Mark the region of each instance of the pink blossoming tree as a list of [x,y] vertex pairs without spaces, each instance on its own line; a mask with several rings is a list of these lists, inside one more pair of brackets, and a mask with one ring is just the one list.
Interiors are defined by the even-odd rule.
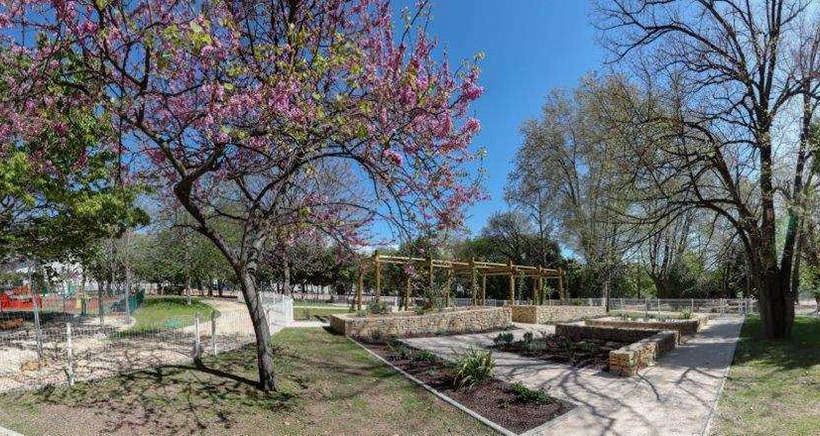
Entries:
[[[468,147],[480,125],[468,115],[469,104],[481,95],[475,64],[465,63],[456,71],[433,55],[435,44],[425,33],[426,3],[404,15],[395,29],[388,0],[235,0],[177,1],[155,0],[6,0],[0,11],[0,25],[10,49],[24,51],[44,69],[57,69],[52,53],[69,51],[75,55],[74,68],[82,68],[87,81],[76,85],[86,98],[95,98],[101,114],[106,115],[131,153],[140,157],[134,169],[172,196],[191,215],[197,231],[210,239],[227,259],[237,277],[255,329],[261,390],[276,390],[269,327],[258,296],[256,273],[263,251],[273,235],[298,235],[300,231],[324,233],[352,245],[361,242],[362,229],[378,216],[410,229],[423,224],[446,228],[460,225],[463,207],[480,196],[464,165],[476,156]],[[223,236],[215,222],[234,220],[241,229],[239,240]]]

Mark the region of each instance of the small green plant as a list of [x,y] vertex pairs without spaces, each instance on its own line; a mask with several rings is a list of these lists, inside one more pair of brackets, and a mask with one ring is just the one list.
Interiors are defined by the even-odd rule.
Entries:
[[546,345],[547,344],[542,341],[533,341],[528,343],[524,343],[524,349],[529,352],[533,352],[542,351],[546,349]]
[[686,319],[684,320],[692,319],[693,313],[691,308],[684,308],[681,312],[680,319]]
[[515,383],[510,386],[510,390],[517,396],[518,401],[526,403],[533,403],[541,405],[549,404],[552,400],[544,390],[533,390],[524,385],[519,383]]
[[593,344],[586,342],[581,342],[577,344],[577,348],[586,353],[590,353],[594,351],[595,347]]
[[399,341],[395,339],[391,339],[388,343],[388,348],[397,358],[402,359],[408,359],[412,357],[412,352],[406,345]]
[[411,357],[412,360],[419,362],[428,362],[435,361],[437,358],[435,354],[429,351],[422,350],[414,353]]
[[423,315],[425,312],[425,308],[422,306],[419,305],[415,306],[413,310],[414,310],[415,314],[419,315]]
[[524,345],[529,344],[533,341],[533,338],[534,336],[532,332],[525,332],[523,336]]
[[466,387],[468,389],[475,387],[490,378],[495,366],[495,360],[493,356],[492,351],[479,349],[472,347],[455,363],[454,378],[454,386],[458,389]]
[[367,307],[367,312],[370,314],[381,314],[388,313],[389,309],[388,305],[384,302],[380,300],[372,299],[374,300],[369,301]]
[[500,344],[508,345],[512,343],[514,339],[514,335],[510,332],[505,332],[497,335],[493,340],[493,342],[497,345],[502,345]]

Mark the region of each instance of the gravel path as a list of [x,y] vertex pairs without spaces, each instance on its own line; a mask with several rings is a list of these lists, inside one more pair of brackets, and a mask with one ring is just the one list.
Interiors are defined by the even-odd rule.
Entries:
[[[495,375],[503,380],[522,383],[530,387],[548,390],[549,394],[576,404],[576,408],[565,415],[527,433],[533,435],[694,435],[703,434],[731,362],[742,322],[742,317],[715,319],[686,343],[659,359],[657,365],[640,371],[637,377],[618,377],[605,372],[575,368],[503,352],[494,353],[496,360]],[[453,359],[472,345],[490,345],[495,334],[483,334],[411,339],[404,340],[410,345],[429,350],[445,358]],[[525,329],[550,332],[548,326],[534,326]],[[525,331],[515,331],[517,337]]]

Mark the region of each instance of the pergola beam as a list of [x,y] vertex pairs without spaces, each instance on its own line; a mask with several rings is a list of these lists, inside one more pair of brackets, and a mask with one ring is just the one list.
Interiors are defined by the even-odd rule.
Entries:
[[[565,293],[563,283],[564,271],[560,269],[550,269],[539,266],[517,265],[509,261],[505,264],[493,262],[476,261],[473,257],[469,262],[439,259],[435,259],[431,256],[424,258],[406,256],[384,255],[375,250],[372,256],[361,261],[356,290],[356,306],[361,311],[362,303],[364,264],[372,262],[375,278],[375,298],[378,302],[381,298],[382,276],[383,265],[411,265],[425,271],[428,281],[427,285],[431,292],[435,290],[435,272],[436,268],[446,270],[446,284],[442,293],[445,303],[449,305],[453,276],[465,276],[470,279],[471,305],[479,304],[478,278],[481,276],[480,305],[486,304],[486,287],[487,277],[504,276],[509,277],[509,293],[510,305],[515,305],[516,275],[520,281],[526,278],[533,278],[533,300],[541,305],[545,299],[544,290],[544,279],[557,279],[559,294],[563,300]],[[405,290],[401,303],[405,310],[409,310],[409,303],[412,296],[412,278],[409,274],[406,278]]]

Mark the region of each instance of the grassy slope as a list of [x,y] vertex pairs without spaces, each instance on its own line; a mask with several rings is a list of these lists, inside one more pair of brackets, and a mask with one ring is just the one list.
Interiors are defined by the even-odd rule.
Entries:
[[323,307],[319,308],[315,307],[306,307],[294,306],[294,319],[299,320],[316,320],[318,315],[320,317],[325,317],[332,314],[339,314],[350,313],[349,308],[343,307]]
[[787,341],[768,341],[764,339],[762,321],[757,317],[749,317],[743,327],[731,370],[718,406],[718,412],[713,433],[720,434],[801,435],[820,434],[820,318],[797,317],[792,339]]
[[[136,322],[134,329],[169,327],[182,327],[193,324],[195,315],[199,313],[200,319],[204,321],[210,318],[211,312],[215,311],[212,307],[202,302],[198,298],[193,298],[190,307],[187,303],[186,297],[176,296],[152,296],[146,298],[142,305],[135,311],[134,315]],[[172,319],[175,320],[169,325],[168,321]]]
[[268,395],[258,392],[252,385],[256,376],[254,351],[250,347],[205,360],[203,370],[187,366],[168,366],[88,383],[79,383],[72,391],[62,387],[35,392],[0,394],[0,424],[27,434],[68,434],[75,435],[109,433],[122,434],[279,434],[283,435],[330,434],[487,434],[489,430],[473,419],[443,403],[389,368],[347,339],[318,329],[286,329],[273,337],[278,349],[276,366],[281,393]]

